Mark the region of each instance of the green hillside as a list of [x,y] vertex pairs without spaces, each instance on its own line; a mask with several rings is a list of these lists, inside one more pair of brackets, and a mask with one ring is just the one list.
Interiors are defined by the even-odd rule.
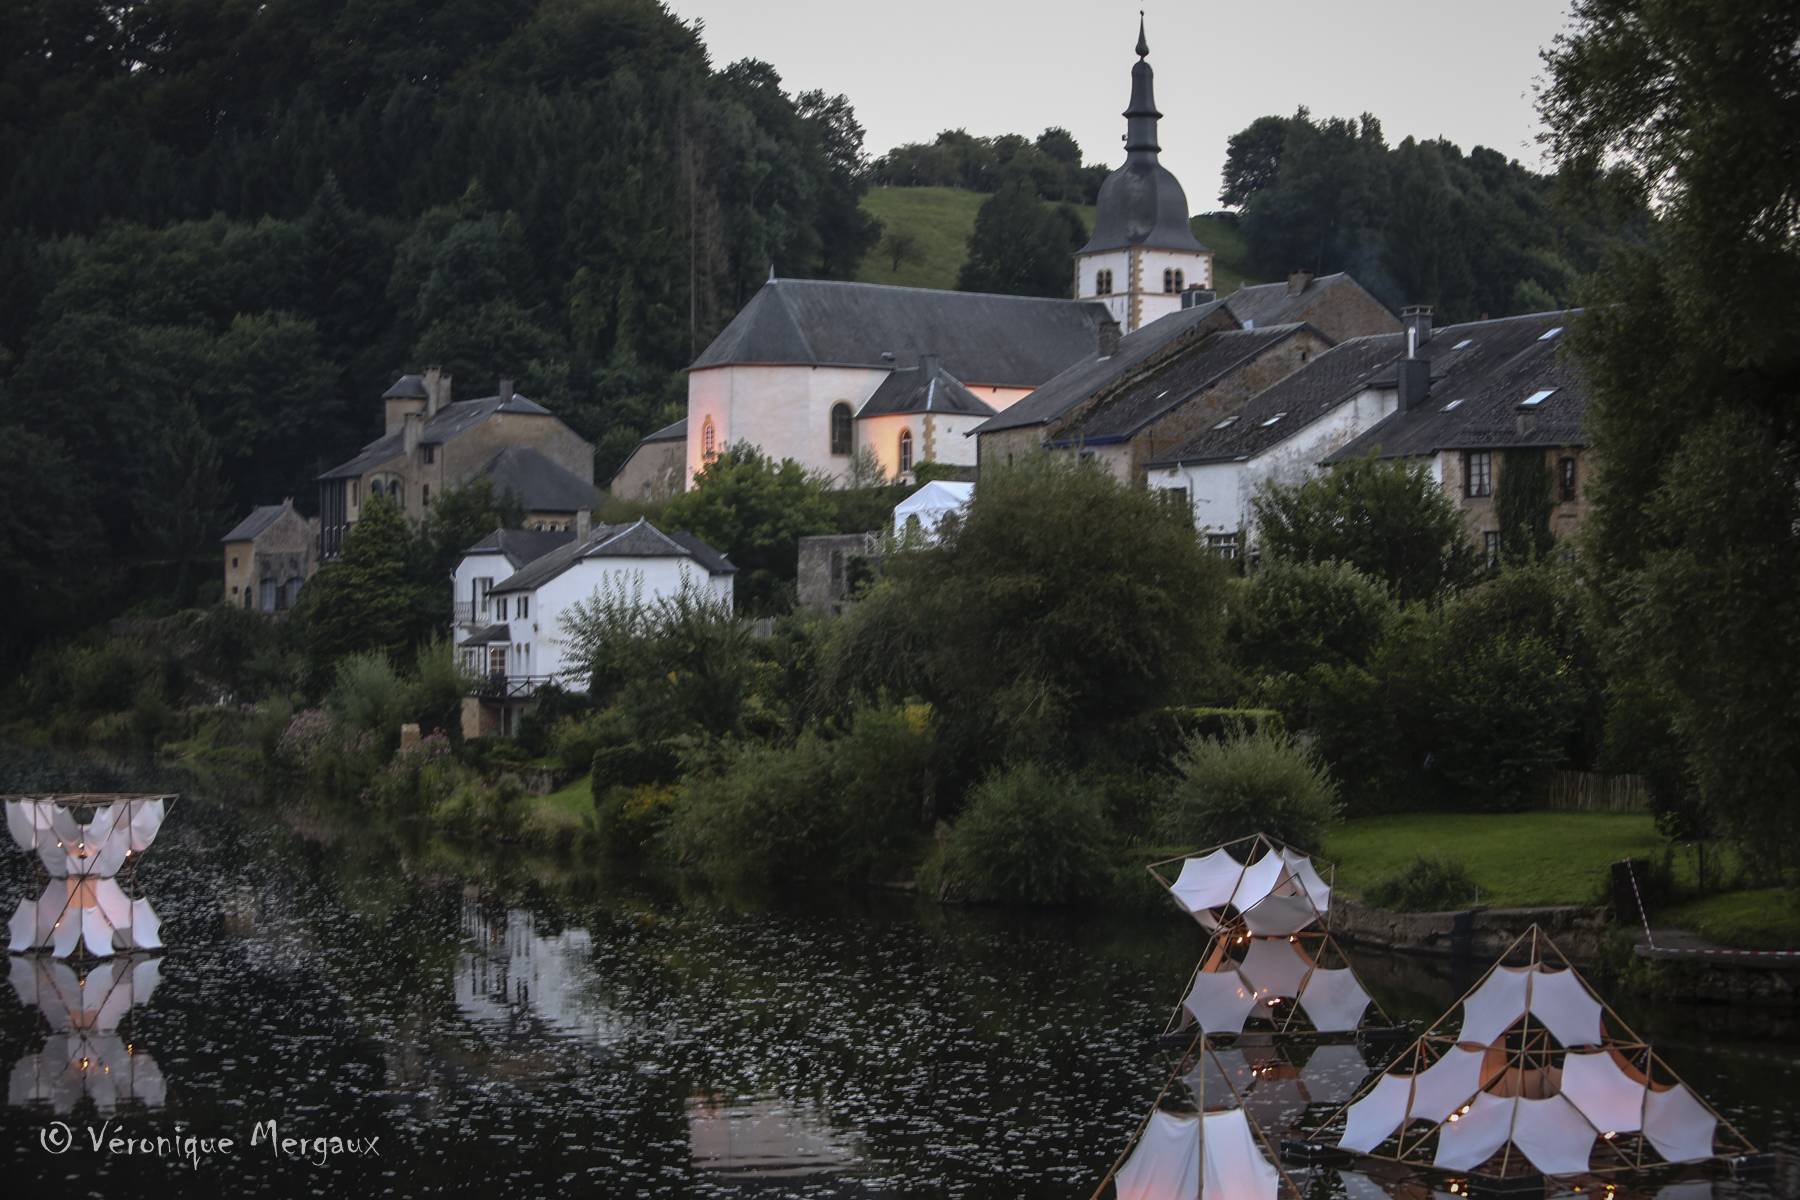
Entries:
[[[924,257],[894,269],[880,246],[868,252],[856,276],[861,281],[923,287],[954,289],[978,209],[987,198],[986,194],[950,187],[871,188],[862,199],[863,209],[883,222],[884,230],[907,229],[917,237]],[[1243,284],[1244,241],[1236,229],[1218,217],[1194,217],[1193,226],[1196,236],[1215,252],[1216,287],[1224,294]],[[1091,228],[1094,213],[1091,206],[1079,207],[1085,224]]]

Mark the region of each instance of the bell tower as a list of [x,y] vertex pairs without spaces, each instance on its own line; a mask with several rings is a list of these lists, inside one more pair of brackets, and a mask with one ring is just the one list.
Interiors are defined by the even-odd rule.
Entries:
[[1178,181],[1159,161],[1158,123],[1162,115],[1156,108],[1146,34],[1141,16],[1129,102],[1126,110],[1125,163],[1106,178],[1099,191],[1092,237],[1075,255],[1074,298],[1104,302],[1126,333],[1181,308],[1181,292],[1190,287],[1213,287],[1213,253],[1193,236],[1186,197]]

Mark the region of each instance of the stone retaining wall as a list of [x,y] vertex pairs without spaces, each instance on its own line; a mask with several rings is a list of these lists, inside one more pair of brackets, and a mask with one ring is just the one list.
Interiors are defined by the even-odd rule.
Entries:
[[1575,963],[1594,963],[1601,959],[1613,925],[1602,908],[1570,906],[1501,909],[1483,908],[1454,912],[1426,913],[1396,913],[1365,905],[1346,897],[1333,897],[1332,932],[1345,943],[1379,946],[1399,952],[1493,960],[1534,922],[1549,932],[1559,948]]

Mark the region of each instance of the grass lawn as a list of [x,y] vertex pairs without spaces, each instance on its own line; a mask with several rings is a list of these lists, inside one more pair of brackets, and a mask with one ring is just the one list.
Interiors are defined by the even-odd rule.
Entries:
[[1482,904],[1500,907],[1595,903],[1601,899],[1610,863],[1626,857],[1660,857],[1664,843],[1649,815],[1542,811],[1499,814],[1414,813],[1355,819],[1345,822],[1328,835],[1321,856],[1337,863],[1337,883],[1355,895],[1404,867],[1418,856],[1440,857],[1463,865],[1480,888]]
[[1767,949],[1800,949],[1800,907],[1795,904],[1791,894],[1782,888],[1760,888],[1714,895],[1669,906],[1654,915],[1654,926],[1686,929],[1726,946]]
[[[910,229],[919,239],[923,255],[919,261],[904,263],[896,270],[878,246],[866,255],[856,274],[857,281],[954,290],[966,252],[967,241],[986,194],[951,187],[872,187],[863,198],[862,209],[881,220],[886,230]],[[1244,282],[1241,266],[1245,253],[1243,238],[1233,226],[1216,217],[1197,217],[1192,221],[1196,236],[1215,253],[1215,289],[1224,296]],[[1095,210],[1090,206],[1077,206],[1085,225],[1091,229]]]
[[525,806],[519,824],[520,832],[527,840],[548,846],[565,845],[581,833],[594,810],[589,776],[583,775],[558,790],[543,796],[528,796],[522,802]]

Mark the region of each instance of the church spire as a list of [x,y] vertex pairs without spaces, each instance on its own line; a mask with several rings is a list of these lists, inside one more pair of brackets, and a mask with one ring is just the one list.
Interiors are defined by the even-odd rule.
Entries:
[[1148,48],[1142,12],[1140,15],[1140,29],[1136,47],[1139,60],[1132,68],[1132,87],[1129,105],[1123,114],[1128,121],[1125,149],[1133,155],[1143,151],[1154,157],[1160,149],[1157,138],[1157,122],[1162,114],[1156,109],[1153,94],[1153,72],[1147,60]]

